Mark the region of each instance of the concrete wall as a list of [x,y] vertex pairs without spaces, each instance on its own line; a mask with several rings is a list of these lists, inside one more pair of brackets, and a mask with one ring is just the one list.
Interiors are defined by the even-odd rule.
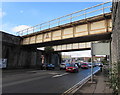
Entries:
[[49,63],[55,64],[55,67],[58,67],[61,62],[61,55],[58,53],[49,54],[49,55],[44,53],[45,59],[45,64],[51,64]]
[[13,45],[15,46],[11,45],[4,45],[3,43],[2,50],[2,58],[7,58],[7,64],[8,62],[7,67],[9,68],[13,68],[26,67],[35,66],[35,61],[34,61],[36,57],[35,54],[36,52],[29,48],[30,49],[26,49],[26,47],[19,46]]
[[113,28],[112,33],[113,31],[112,42],[112,62],[116,62],[120,61],[120,1],[118,2],[114,2],[114,1],[118,1],[117,0],[113,0],[113,9],[112,8],[113,15],[112,13],[113,24]]
[[[36,58],[37,60],[37,58],[36,54],[37,50],[36,48],[25,47],[20,45],[20,42],[22,38],[20,37],[19,37],[12,35],[2,32],[2,58],[6,58],[7,60],[7,68],[24,68],[35,67],[37,63]],[[41,53],[42,52],[37,52],[40,53],[39,55],[39,57]]]
[[51,63],[52,62],[54,64],[56,65],[54,66],[59,66],[59,60],[60,62],[59,57],[59,55],[58,54],[54,54],[52,57]]
[[[120,95],[120,5],[120,0],[114,0],[113,0],[113,4],[112,11],[113,12],[112,15],[113,28],[112,31],[113,35],[112,36],[112,77],[113,81],[112,81],[114,92],[115,93],[119,93]],[[119,1],[118,3],[117,1],[118,1]]]
[[[44,51],[36,50],[38,49],[33,47],[27,46],[21,46],[20,43],[22,38],[20,37],[19,37],[9,34],[3,32],[0,32],[1,33],[2,33],[2,40],[0,40],[1,43],[2,41],[2,58],[6,58],[7,60],[7,68],[12,68],[10,69],[15,68],[40,68],[41,64],[42,64],[42,60],[41,55],[46,55]],[[59,58],[57,52],[56,54],[52,54],[51,59],[52,57],[52,63],[54,63],[57,67],[59,62],[59,60],[58,62]]]

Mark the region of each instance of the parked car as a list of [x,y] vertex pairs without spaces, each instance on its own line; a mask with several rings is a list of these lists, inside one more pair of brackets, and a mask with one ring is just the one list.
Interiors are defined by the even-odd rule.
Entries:
[[98,66],[104,65],[101,63],[96,63],[97,67]]
[[97,63],[94,63],[94,67],[98,66],[97,65]]
[[44,64],[41,65],[41,70],[45,70],[46,69],[46,65]]
[[60,70],[63,69],[65,70],[66,68],[66,63],[61,63],[60,66]]
[[93,67],[91,66],[96,67],[95,63],[88,63],[88,67],[90,68]]
[[5,69],[7,66],[7,59],[4,59],[0,58],[0,68],[1,68]]
[[79,62],[74,63],[80,68],[81,67],[81,63]]
[[61,63],[60,66],[60,70],[63,70],[61,69],[65,70],[67,68],[65,67],[69,65],[69,63]]
[[53,64],[47,64],[46,67],[47,70],[51,69],[55,69],[55,65]]
[[75,64],[70,64],[66,66],[66,72],[78,72],[79,70],[78,66]]
[[88,69],[89,68],[88,63],[82,63],[81,66],[81,68],[87,68]]
[[91,68],[92,66],[92,64],[90,63],[88,63],[88,67]]

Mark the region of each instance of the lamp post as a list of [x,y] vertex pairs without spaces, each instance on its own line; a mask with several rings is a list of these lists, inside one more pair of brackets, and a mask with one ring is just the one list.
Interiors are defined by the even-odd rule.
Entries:
[[91,42],[91,83],[93,83],[93,42]]

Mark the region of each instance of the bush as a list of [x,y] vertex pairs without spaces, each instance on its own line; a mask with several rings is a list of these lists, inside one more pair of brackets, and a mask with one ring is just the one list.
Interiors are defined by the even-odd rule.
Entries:
[[112,65],[112,69],[109,71],[111,71],[110,74],[110,79],[111,85],[113,89],[114,93],[114,95],[116,95],[120,94],[120,62],[116,63],[113,63]]

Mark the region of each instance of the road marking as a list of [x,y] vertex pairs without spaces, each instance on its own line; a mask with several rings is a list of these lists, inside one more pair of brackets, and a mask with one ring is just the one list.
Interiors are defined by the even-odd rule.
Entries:
[[[72,95],[79,89],[90,79],[91,75],[89,75],[82,80],[73,86],[63,93],[61,95]],[[100,70],[99,68],[98,70],[94,71],[93,74],[94,74]],[[71,94],[71,93],[72,93],[73,94]]]
[[28,73],[37,73],[37,71],[28,71]]
[[64,73],[62,74],[61,74],[53,76],[53,78],[60,77],[68,74],[69,73]]
[[[16,82],[7,83],[5,84],[4,82],[2,86],[5,87],[15,85],[27,82],[33,81],[41,79],[48,77],[49,76],[41,76],[43,77],[32,78],[23,80],[15,81]],[[67,74],[69,73],[62,73],[64,74],[60,74],[57,76],[52,76],[55,77],[59,77]],[[57,74],[59,73],[54,73],[54,72],[51,74]]]
[[49,74],[56,75],[54,74],[58,74],[60,73],[50,72],[52,73],[47,73]]
[[[15,81],[15,82],[7,83],[7,84],[5,84],[3,83],[3,85],[1,86],[6,87],[7,86],[17,85],[17,84],[26,83],[26,82],[35,81],[35,80],[43,79],[43,78],[46,78],[46,76],[43,76],[44,77],[30,78],[30,79],[25,79],[25,80]],[[48,76],[47,77],[48,77]]]

